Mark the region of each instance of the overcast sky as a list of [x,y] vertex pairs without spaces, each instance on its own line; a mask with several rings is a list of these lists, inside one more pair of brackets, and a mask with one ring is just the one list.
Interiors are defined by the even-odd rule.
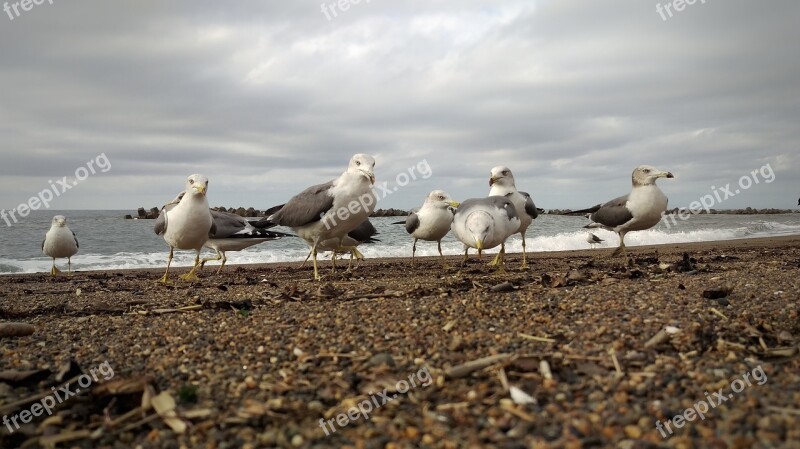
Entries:
[[794,207],[800,194],[800,60],[798,56],[800,1],[700,0],[664,20],[656,9],[658,1],[374,0],[322,12],[320,0],[250,1],[46,1],[28,11],[3,11],[0,20],[0,208],[11,209],[43,189],[104,153],[112,165],[108,172],[94,174],[53,201],[52,209],[130,209],[157,206],[175,197],[189,174],[202,173],[210,179],[210,205],[267,207],[281,203],[304,188],[341,174],[353,153],[374,154],[378,181],[394,186],[398,174],[426,161],[433,174],[427,179],[420,178],[380,201],[381,208],[417,206],[431,189],[444,189],[457,199],[487,195],[490,168],[503,164],[513,169],[519,189],[529,191],[541,208],[583,208],[628,192],[632,168],[643,163],[674,172],[676,178],[659,180],[673,207],[684,206],[721,186],[737,187],[740,178],[769,163],[762,181],[716,207]]

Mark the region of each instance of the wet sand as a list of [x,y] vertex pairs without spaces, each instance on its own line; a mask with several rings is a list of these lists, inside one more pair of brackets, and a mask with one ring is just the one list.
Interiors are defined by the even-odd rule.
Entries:
[[[785,237],[628,248],[636,263],[629,267],[608,249],[529,254],[530,269],[520,270],[520,254],[508,254],[506,273],[499,273],[475,256],[462,268],[460,257],[449,257],[447,270],[437,258],[419,258],[413,269],[409,259],[364,260],[354,272],[330,274],[330,262],[322,263],[325,280],[314,283],[311,268],[299,264],[229,265],[217,276],[215,266],[207,266],[197,284],[180,281],[177,268],[172,286],[158,285],[162,270],[115,270],[54,277],[44,274],[0,276],[0,321],[33,324],[33,335],[0,340],[0,376],[17,380],[0,382],[0,417],[19,415],[59,382],[58,371],[72,360],[86,373],[106,362],[115,375],[106,382],[102,376],[85,391],[58,404],[53,417],[39,416],[12,433],[0,426],[0,447],[38,447],[42,438],[63,438],[61,447],[222,448],[295,447],[410,448],[509,448],[668,447],[693,448],[800,447],[800,303],[800,236]],[[728,400],[682,426],[670,423],[672,434],[656,428],[722,389]],[[172,422],[140,408],[143,398],[163,392],[178,402]],[[367,420],[356,406],[372,403]],[[530,396],[511,399],[510,386]],[[59,380],[72,380],[82,372],[74,369]]]

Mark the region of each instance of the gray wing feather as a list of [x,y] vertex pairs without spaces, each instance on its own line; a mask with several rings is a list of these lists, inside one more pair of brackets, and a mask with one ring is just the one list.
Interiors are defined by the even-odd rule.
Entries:
[[211,213],[215,230],[213,234],[214,238],[225,238],[230,237],[244,230],[248,227],[248,222],[244,218],[232,213],[212,210]]
[[365,242],[378,233],[373,224],[368,220],[366,220],[360,224],[353,230],[348,233],[348,236],[359,242]]
[[327,193],[333,185],[333,181],[310,187],[292,198],[276,213],[269,217],[270,221],[283,226],[292,227],[297,227],[309,224],[320,220],[322,216],[333,207],[333,197]]
[[74,240],[75,240],[76,246],[78,249],[79,247],[79,243],[77,239],[76,234],[73,232],[72,232]]
[[158,235],[163,235],[167,228],[167,212],[175,207],[177,203],[172,202],[163,206],[160,213],[155,222],[154,227],[154,232]]
[[46,243],[46,239],[47,238],[43,239],[41,247],[42,251],[44,251],[45,241]]
[[525,206],[525,211],[532,219],[536,219],[538,216],[538,211],[529,193],[520,191],[519,193],[523,195],[526,199]]
[[630,211],[626,206],[628,199],[628,195],[626,195],[612,200],[600,206],[600,208],[595,212],[591,214],[590,219],[595,222],[611,228],[622,225],[634,218]]
[[418,216],[412,211],[407,217],[405,225],[407,233],[412,234],[419,227],[420,223]]

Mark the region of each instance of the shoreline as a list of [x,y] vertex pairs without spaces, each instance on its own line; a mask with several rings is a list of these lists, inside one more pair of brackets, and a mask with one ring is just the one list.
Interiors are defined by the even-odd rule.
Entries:
[[[222,447],[374,448],[457,447],[536,447],[555,449],[578,447],[789,447],[784,443],[800,441],[800,416],[796,412],[800,394],[800,236],[783,236],[713,242],[629,247],[636,264],[628,266],[622,257],[608,258],[613,249],[531,253],[527,270],[520,269],[520,253],[508,254],[504,273],[473,256],[462,268],[460,256],[449,256],[446,269],[436,257],[420,257],[413,269],[408,258],[367,259],[351,273],[330,273],[330,261],[322,264],[323,281],[312,281],[312,267],[299,268],[300,262],[227,266],[219,275],[208,265],[195,283],[176,278],[189,269],[175,268],[170,286],[157,283],[164,269],[101,270],[54,277],[46,273],[9,275],[0,281],[0,324],[9,321],[32,325],[33,334],[0,339],[0,372],[11,373],[11,385],[0,379],[0,416],[14,417],[33,406],[25,399],[49,393],[60,372],[108,367],[115,376],[56,406],[59,419],[36,418],[12,434],[0,427],[0,447],[44,446],[25,442],[56,435],[71,447],[193,447],[215,449]],[[736,395],[700,420],[686,421],[679,429],[672,420],[714,391],[728,391],[757,368],[761,382],[737,388]],[[193,424],[179,431],[151,409],[137,410],[154,392],[173,398],[181,420]],[[347,418],[353,406],[403,382],[391,402],[373,408],[369,417]],[[508,389],[513,385],[533,399],[515,403]],[[432,380],[408,391],[410,375]],[[669,434],[660,432],[655,422],[671,425]],[[323,430],[319,421],[345,424]]]
[[[734,239],[698,242],[652,244],[626,247],[629,254],[634,255],[658,250],[677,251],[702,251],[719,248],[753,248],[768,247],[775,244],[800,245],[800,234],[788,235]],[[527,253],[530,260],[553,258],[557,259],[603,255],[610,255],[615,248],[531,252]],[[232,257],[225,266],[225,270],[233,270],[237,268],[273,268],[277,267],[300,268],[303,262],[299,261],[252,263],[236,263],[235,258],[236,252],[231,252]],[[87,274],[110,272],[132,273],[141,272],[145,273],[165,270],[166,265],[161,267],[114,269],[105,269],[78,271],[73,273]],[[410,266],[411,256],[391,257],[367,258],[358,263],[364,265],[390,262],[394,263],[406,261]],[[27,273],[0,273],[0,278],[10,276],[36,276],[50,273],[42,271]],[[218,260],[207,263],[206,268],[198,273],[214,273],[219,265]],[[445,259],[451,264],[461,263],[464,255],[444,255]],[[329,268],[331,264],[329,257],[317,259],[319,266]],[[182,272],[187,270],[190,266],[173,266],[169,271]],[[439,260],[439,256],[417,256],[417,260]],[[521,256],[520,252],[507,252],[506,256],[511,260]],[[349,256],[338,260],[346,266]],[[477,258],[477,254],[471,249],[470,258]],[[306,267],[311,267],[310,260]]]

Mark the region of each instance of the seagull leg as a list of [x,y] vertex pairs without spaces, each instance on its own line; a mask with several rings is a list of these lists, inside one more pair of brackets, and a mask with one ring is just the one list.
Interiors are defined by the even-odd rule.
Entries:
[[53,258],[53,264],[51,270],[51,275],[54,276],[55,276],[60,273],[60,270],[56,268],[55,262],[55,258]]
[[172,259],[173,259],[173,248],[174,247],[170,246],[170,251],[168,257],[168,264],[165,273],[161,279],[160,280],[161,283],[165,283],[165,284],[169,282],[168,278],[168,274]]
[[203,269],[206,262],[220,260],[223,258],[219,250],[215,250],[216,252],[216,257],[210,258],[205,258],[200,261],[200,269]]
[[437,248],[440,255],[440,258],[442,262],[442,267],[445,269],[449,268],[447,264],[446,260],[443,255],[441,248],[441,240],[437,241]]
[[523,269],[527,269],[528,265],[527,266],[526,253],[526,241],[524,232],[521,233],[522,239],[522,261],[521,268]]
[[612,253],[611,257],[615,257],[621,253],[627,258],[626,250],[625,249],[624,238],[625,234],[624,233],[620,233],[620,244],[618,248]]
[[493,262],[492,265],[496,265],[497,267],[497,271],[501,273],[505,273],[504,260],[505,250],[505,246],[502,242],[501,247],[501,248],[496,257],[496,263]]
[[222,270],[227,260],[226,256],[224,252],[222,252],[221,255],[222,261],[220,266],[217,271],[217,274],[219,274]]
[[318,281],[322,278],[319,276],[317,262],[317,250],[316,252],[317,241],[315,240],[314,244],[312,247],[312,253],[313,259],[312,259],[314,271],[314,279]]
[[415,265],[415,255],[417,239],[416,238],[413,240],[412,247],[412,262],[411,260],[412,269]]
[[461,265],[464,266],[468,260],[468,250],[469,248],[465,246],[464,257],[464,258]]
[[196,256],[195,263],[193,267],[189,272],[185,274],[180,276],[181,280],[193,282],[200,281],[200,278],[196,276],[196,271],[200,265],[200,260],[199,256],[200,250],[197,250]]
[[306,258],[300,268],[304,268],[306,264],[311,256],[313,251],[313,250],[314,249],[310,250]]

